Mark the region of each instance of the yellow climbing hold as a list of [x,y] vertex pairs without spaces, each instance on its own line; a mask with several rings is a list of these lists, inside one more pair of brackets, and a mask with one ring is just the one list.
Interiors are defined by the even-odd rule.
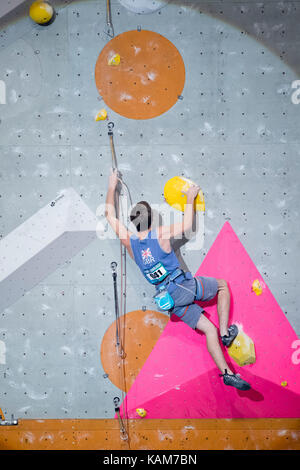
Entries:
[[255,292],[256,295],[261,295],[262,293],[262,287],[258,279],[254,280],[254,281],[252,285],[252,291]]
[[145,417],[147,413],[145,409],[141,408],[137,408],[136,410],[137,414],[141,417]]
[[34,22],[41,25],[44,25],[50,21],[53,16],[54,12],[53,7],[46,1],[39,0],[32,3],[29,10],[29,15]]
[[282,381],[281,384],[284,388],[285,387],[287,386],[287,381]]
[[108,65],[113,65],[113,66],[121,64],[120,63],[120,55],[118,54],[114,54],[108,61]]
[[228,353],[233,360],[240,366],[242,366],[255,363],[256,360],[254,344],[251,338],[242,331],[240,331],[232,343],[228,348]]
[[[182,191],[186,191],[195,183],[189,179],[183,177],[175,176],[167,181],[164,187],[164,196],[167,203],[172,207],[178,210],[184,211],[187,198],[185,194],[182,193]],[[200,211],[205,211],[205,205],[204,196],[201,188],[195,200],[195,210]]]
[[107,111],[105,109],[101,109],[97,114],[95,118],[96,121],[105,120],[107,117]]

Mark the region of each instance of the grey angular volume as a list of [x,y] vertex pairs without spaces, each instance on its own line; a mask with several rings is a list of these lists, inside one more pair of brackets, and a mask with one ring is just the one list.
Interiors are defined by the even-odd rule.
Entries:
[[74,189],[70,187],[61,191],[57,197],[39,210],[0,241],[0,312],[11,305],[27,292],[66,262],[97,237],[97,227],[98,221],[95,215],[88,207]]

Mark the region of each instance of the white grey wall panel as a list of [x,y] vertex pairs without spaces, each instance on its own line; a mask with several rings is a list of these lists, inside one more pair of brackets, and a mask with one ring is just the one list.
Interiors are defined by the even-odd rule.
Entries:
[[73,188],[67,188],[45,206],[0,241],[0,312],[8,307],[34,286],[45,278],[96,238],[97,218],[78,195]]

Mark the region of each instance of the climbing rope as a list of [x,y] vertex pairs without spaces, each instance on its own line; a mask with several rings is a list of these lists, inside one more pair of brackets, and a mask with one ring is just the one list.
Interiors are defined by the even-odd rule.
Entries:
[[[126,377],[125,364],[124,360],[126,356],[125,351],[125,314],[127,310],[126,306],[127,292],[127,274],[126,270],[127,266],[126,248],[120,240],[120,251],[121,291],[121,298],[119,303],[117,292],[117,276],[116,271],[117,263],[113,262],[111,265],[113,272],[114,285],[115,303],[116,325],[116,344],[118,356],[120,357],[120,385],[122,397],[123,409],[123,415],[126,424],[124,425],[121,418],[118,407],[118,417],[120,424],[121,439],[125,440],[128,439],[128,420],[126,392]],[[118,196],[115,201],[116,213],[116,217],[126,225],[127,221],[124,212],[121,196],[126,196],[127,209],[128,211],[128,198],[130,202],[132,206],[132,200],[128,186],[124,182],[118,169],[113,137],[113,129],[114,125],[111,121],[108,125],[108,134],[110,143],[112,158],[112,169],[118,171],[118,179],[120,188],[117,192]]]
[[128,434],[124,426],[122,419],[120,415],[120,411],[119,404],[120,400],[119,397],[114,397],[113,402],[114,402],[115,410],[115,411],[117,414],[120,427],[121,439],[124,440],[128,440]]
[[120,346],[120,340],[119,333],[120,329],[119,320],[119,303],[118,299],[117,282],[117,272],[116,274],[117,263],[112,261],[111,265],[113,281],[114,289],[114,299],[115,307],[116,327],[116,345],[118,349]]

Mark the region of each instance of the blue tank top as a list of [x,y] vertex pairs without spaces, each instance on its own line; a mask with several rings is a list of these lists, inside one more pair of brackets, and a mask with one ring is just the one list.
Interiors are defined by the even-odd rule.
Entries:
[[168,274],[172,273],[175,269],[180,267],[180,264],[176,255],[173,250],[169,253],[165,252],[160,246],[157,237],[156,229],[149,231],[148,235],[144,239],[140,240],[136,235],[131,235],[130,240],[131,246],[135,261],[139,267],[146,280],[155,285],[161,282],[166,278]]

